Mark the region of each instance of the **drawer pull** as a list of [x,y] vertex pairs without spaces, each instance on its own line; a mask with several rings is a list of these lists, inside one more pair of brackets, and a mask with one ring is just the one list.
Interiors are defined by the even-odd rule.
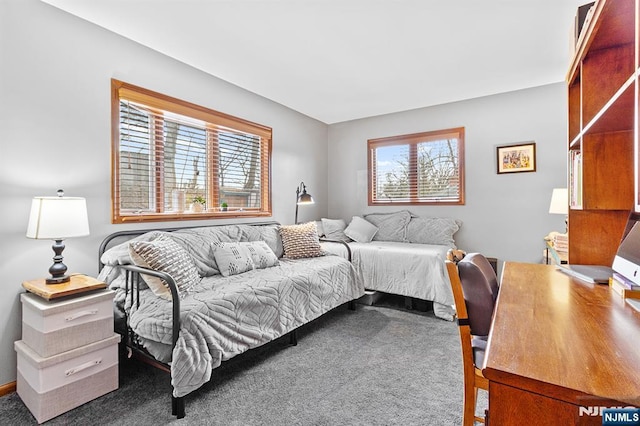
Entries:
[[65,371],[65,376],[70,376],[97,365],[101,364],[102,360],[101,358],[90,361],[81,365],[70,369]]
[[98,313],[98,310],[88,310],[84,311],[78,312],[73,315],[67,317],[64,319],[68,322],[80,318],[84,316],[95,315]]

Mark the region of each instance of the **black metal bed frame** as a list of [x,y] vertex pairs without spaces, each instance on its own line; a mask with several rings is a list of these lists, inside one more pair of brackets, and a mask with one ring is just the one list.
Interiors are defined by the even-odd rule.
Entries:
[[[121,343],[126,349],[128,357],[136,356],[140,360],[164,371],[170,373],[171,366],[154,358],[150,353],[139,344],[136,334],[129,325],[127,306],[127,297],[131,306],[139,307],[140,301],[140,284],[143,280],[141,274],[157,277],[166,282],[172,295],[172,353],[178,340],[180,329],[180,301],[176,283],[172,276],[166,273],[130,264],[118,265],[118,267],[126,270],[125,289],[125,297],[123,311],[126,326],[126,330],[118,331],[122,336]],[[154,231],[171,232],[179,230],[207,227],[214,227],[230,225],[247,225],[256,226],[279,225],[279,222],[271,221],[269,222],[241,223],[165,228],[158,228],[118,231],[107,236],[100,245],[98,250],[99,272],[105,266],[100,259],[102,255],[113,241],[127,236],[126,240]],[[172,412],[178,419],[185,417],[185,404],[184,397],[175,397],[172,392],[171,398]],[[343,241],[324,239],[320,239],[321,242],[341,243],[346,249],[348,262],[352,261],[352,254],[351,249],[347,243]],[[297,337],[297,328],[288,332],[290,345],[296,346],[298,342]],[[349,310],[355,310],[355,299],[347,302]]]

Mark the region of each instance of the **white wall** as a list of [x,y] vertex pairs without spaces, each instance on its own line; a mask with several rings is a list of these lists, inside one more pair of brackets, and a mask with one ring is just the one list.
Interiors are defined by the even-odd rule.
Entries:
[[[457,246],[467,251],[477,251],[499,259],[500,263],[505,260],[540,262],[544,245],[543,238],[550,230],[564,231],[564,216],[547,214],[553,188],[566,186],[566,88],[564,83],[551,85],[438,106],[331,125],[329,129],[329,213],[332,218],[342,218],[348,221],[352,216],[374,211],[394,211],[407,207],[368,207],[367,202],[367,139],[465,126],[465,161],[466,203],[462,206],[409,207],[410,211],[422,216],[447,216],[461,219],[464,225],[456,235]],[[533,173],[496,174],[496,146],[535,140],[537,152],[537,171]]]
[[[109,233],[138,226],[132,225],[111,225],[110,220],[110,79],[114,78],[256,122],[273,128],[272,184],[273,219],[292,224],[295,205],[295,188],[303,179],[317,203],[300,211],[301,220],[323,216],[327,211],[327,126],[282,106],[201,72],[36,0],[0,0],[0,201],[0,274],[3,278],[0,284],[0,322],[4,326],[0,341],[0,386],[16,379],[16,358],[12,343],[21,337],[21,310],[19,295],[22,291],[21,282],[46,276],[53,257],[52,242],[26,239],[25,234],[31,198],[36,195],[55,195],[56,189],[63,188],[69,196],[87,197],[91,232],[89,237],[67,240],[64,255],[69,271],[97,275],[97,249],[100,242]],[[160,223],[155,226],[170,226],[176,224]],[[207,224],[201,221],[189,224]]]

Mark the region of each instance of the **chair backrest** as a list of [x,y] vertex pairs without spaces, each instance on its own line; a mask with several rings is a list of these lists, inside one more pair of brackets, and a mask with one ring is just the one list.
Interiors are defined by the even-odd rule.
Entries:
[[457,266],[463,293],[466,310],[472,335],[481,336],[485,336],[489,334],[495,304],[499,289],[497,277],[494,270],[486,257],[479,253],[469,253],[459,262]]
[[446,262],[447,271],[450,281],[454,299],[459,332],[461,341],[462,355],[465,383],[469,377],[474,377],[474,358],[472,346],[472,340],[466,306],[461,283],[457,267],[455,263],[448,260]]
[[[476,420],[484,423],[481,418],[474,415],[476,411],[476,406],[477,390],[480,389],[488,390],[489,386],[487,379],[483,376],[481,371],[484,354],[486,347],[486,340],[482,339],[474,339],[471,334],[470,321],[467,311],[467,305],[463,291],[459,269],[460,263],[456,264],[446,259],[446,266],[454,299],[459,331],[461,342],[464,385],[464,392],[463,425],[474,425]],[[473,263],[470,258],[468,263]],[[478,344],[484,341],[484,345]],[[462,268],[466,268],[463,264]]]

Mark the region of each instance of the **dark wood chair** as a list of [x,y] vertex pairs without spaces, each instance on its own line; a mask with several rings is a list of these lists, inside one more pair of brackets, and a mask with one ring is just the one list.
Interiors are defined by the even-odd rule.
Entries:
[[453,293],[461,343],[464,378],[463,413],[463,426],[472,426],[476,421],[484,423],[484,418],[475,415],[478,388],[488,391],[488,381],[482,374],[481,370],[493,313],[499,287],[495,272],[486,257],[478,253],[468,253],[457,265],[449,261],[445,262]]

